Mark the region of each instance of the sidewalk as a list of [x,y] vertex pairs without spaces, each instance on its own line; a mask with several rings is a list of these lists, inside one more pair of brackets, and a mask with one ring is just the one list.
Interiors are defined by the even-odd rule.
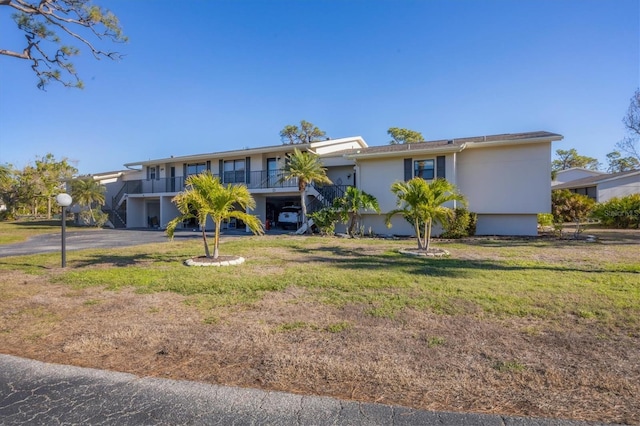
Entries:
[[597,424],[565,420],[524,418],[488,415],[423,411],[385,405],[343,401],[327,397],[307,396],[250,389],[219,386],[195,382],[179,381],[146,377],[142,378],[129,374],[45,363],[6,355],[0,355],[0,425],[48,425],[52,424],[85,425],[346,425],[422,425],[553,426],[575,426]]

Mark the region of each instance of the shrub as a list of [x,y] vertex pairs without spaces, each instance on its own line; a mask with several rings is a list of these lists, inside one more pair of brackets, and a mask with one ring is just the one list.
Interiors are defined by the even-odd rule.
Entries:
[[339,214],[334,208],[330,207],[326,207],[308,215],[314,222],[314,224],[318,229],[321,235],[333,235],[335,232],[335,225],[339,219]]
[[105,225],[109,218],[108,214],[98,210],[93,211],[89,210],[82,210],[79,215],[80,220],[82,225],[90,226],[101,227]]
[[574,222],[576,226],[575,236],[577,237],[582,230],[580,227],[580,223],[586,220],[589,216],[595,205],[595,201],[587,196],[581,194],[573,193],[566,189],[564,190],[556,190],[552,191],[552,212],[554,220],[554,226],[561,235],[562,229],[562,224],[566,222]]
[[456,208],[447,220],[443,224],[444,233],[440,236],[444,238],[460,238],[475,235],[477,220],[477,214],[469,211],[465,208]]
[[640,194],[633,194],[620,198],[614,198],[604,203],[598,204],[593,211],[593,217],[599,220],[604,225],[619,228],[640,228]]
[[553,225],[554,221],[554,219],[553,214],[549,213],[540,213],[537,215],[538,219],[538,225],[542,227],[549,227]]

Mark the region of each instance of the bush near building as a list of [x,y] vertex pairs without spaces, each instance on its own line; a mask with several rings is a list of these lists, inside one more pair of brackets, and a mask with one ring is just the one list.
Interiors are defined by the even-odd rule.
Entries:
[[596,205],[592,213],[593,217],[599,220],[605,226],[619,228],[640,228],[640,194],[633,194],[620,198],[613,198],[606,202]]

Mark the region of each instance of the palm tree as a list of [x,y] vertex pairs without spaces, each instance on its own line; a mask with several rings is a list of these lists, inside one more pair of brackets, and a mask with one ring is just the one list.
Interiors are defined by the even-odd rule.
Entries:
[[300,151],[295,147],[293,154],[290,155],[284,169],[284,173],[280,182],[295,178],[298,180],[298,186],[301,196],[301,207],[304,220],[307,225],[306,233],[309,231],[308,221],[305,198],[305,190],[308,184],[319,183],[332,184],[331,180],[326,175],[326,168],[323,167],[318,157],[312,153]]
[[341,218],[344,223],[349,222],[347,231],[349,235],[353,236],[361,216],[360,212],[363,210],[373,210],[378,213],[380,213],[380,208],[377,199],[373,196],[355,187],[350,186],[346,190],[343,196],[336,199],[334,206],[340,211]]
[[85,177],[76,179],[71,182],[71,195],[74,202],[81,206],[87,206],[91,215],[91,219],[95,220],[94,213],[91,207],[96,203],[100,205],[105,205],[105,194],[106,188],[91,177]]
[[211,217],[215,225],[213,260],[219,256],[219,247],[220,229],[223,221],[233,218],[241,220],[250,228],[253,233],[259,235],[263,233],[262,223],[256,216],[246,213],[245,210],[255,208],[256,204],[248,189],[245,185],[233,184],[223,185],[217,177],[213,177],[209,171],[196,175],[190,175],[186,180],[186,189],[171,199],[176,205],[181,214],[168,223],[166,231],[169,238],[173,238],[175,229],[180,222],[196,217],[202,231],[202,235],[206,257],[211,258],[205,230],[207,218]]
[[388,213],[385,221],[388,227],[391,227],[391,218],[396,214],[401,214],[408,222],[414,226],[418,243],[418,249],[428,252],[430,247],[431,233],[433,222],[441,223],[452,214],[453,210],[443,205],[452,201],[459,201],[466,205],[465,197],[458,192],[455,185],[443,179],[437,179],[429,183],[421,178],[414,178],[406,182],[396,182],[392,184],[391,190],[397,198],[397,208]]

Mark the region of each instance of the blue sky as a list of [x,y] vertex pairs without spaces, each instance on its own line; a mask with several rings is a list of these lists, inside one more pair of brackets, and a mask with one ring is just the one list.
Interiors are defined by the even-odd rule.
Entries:
[[[357,0],[167,1],[100,0],[120,18],[130,43],[114,47],[126,55],[122,61],[93,60],[86,50],[75,62],[87,88],[81,91],[51,84],[46,92],[36,89],[36,79],[26,62],[0,55],[0,163],[10,163],[19,168],[50,152],[60,159],[67,156],[83,174],[123,169],[124,163],[183,155],[280,144],[279,130],[302,119],[312,122],[335,138],[360,135],[372,146],[389,143],[388,127],[404,127],[422,132],[427,140],[542,130],[560,133],[566,138],[552,149],[574,148],[605,163],[606,155],[625,134],[622,120],[634,91],[640,86],[640,2],[636,0],[400,1]],[[18,48],[19,37],[6,7],[0,7],[0,48]]]

